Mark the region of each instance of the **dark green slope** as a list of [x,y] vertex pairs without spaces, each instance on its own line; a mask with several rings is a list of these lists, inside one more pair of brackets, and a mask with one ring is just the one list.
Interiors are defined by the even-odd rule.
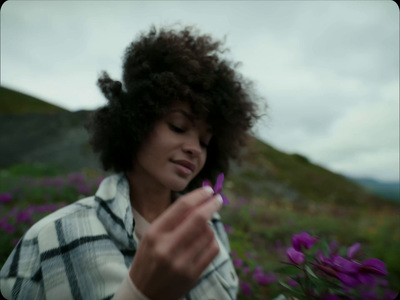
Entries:
[[0,114],[14,114],[37,113],[46,113],[65,112],[66,110],[57,106],[53,105],[41,100],[31,96],[9,89],[4,87],[0,87]]

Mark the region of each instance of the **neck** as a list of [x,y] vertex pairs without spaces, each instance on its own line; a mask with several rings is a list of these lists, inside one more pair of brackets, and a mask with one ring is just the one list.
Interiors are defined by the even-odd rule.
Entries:
[[151,180],[142,174],[138,174],[132,171],[127,173],[127,177],[129,182],[130,192],[130,198],[131,206],[150,223],[151,223],[163,212],[168,208],[172,201],[172,195],[171,190],[168,189]]

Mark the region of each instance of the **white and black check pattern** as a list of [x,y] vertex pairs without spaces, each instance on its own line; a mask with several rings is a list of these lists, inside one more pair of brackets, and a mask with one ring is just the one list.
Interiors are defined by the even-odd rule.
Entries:
[[[51,214],[32,226],[17,245],[3,266],[0,273],[0,286],[2,294],[8,299],[84,299],[111,299],[125,278],[136,252],[137,245],[133,237],[135,223],[129,200],[129,183],[122,173],[105,178],[95,195],[78,201]],[[185,298],[190,300],[205,299],[236,299],[238,288],[238,279],[231,261],[229,243],[219,215],[215,214],[210,222],[220,246],[220,253],[206,269],[197,284]]]

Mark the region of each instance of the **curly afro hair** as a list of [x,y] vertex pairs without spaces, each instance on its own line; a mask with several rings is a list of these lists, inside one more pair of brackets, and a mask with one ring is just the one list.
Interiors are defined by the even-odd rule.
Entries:
[[241,148],[245,143],[248,131],[258,117],[257,112],[258,108],[254,100],[255,94],[251,92],[252,83],[246,80],[235,70],[238,64],[222,59],[219,55],[227,50],[222,48],[223,42],[213,40],[210,35],[202,35],[192,27],[186,27],[180,30],[162,28],[158,31],[153,25],[148,33],[143,33],[127,47],[123,59],[123,83],[111,79],[106,72],[102,72],[98,80],[98,85],[108,101],[106,105],[93,112],[85,126],[90,133],[90,143],[94,151],[99,154],[104,171],[125,172],[132,169],[132,159],[136,154],[142,142],[151,132],[156,121],[160,119],[175,101],[185,101],[189,103],[194,113],[204,119],[212,129],[213,136],[209,144],[206,163],[203,169],[188,187],[189,190],[199,185],[203,179],[214,180],[220,172],[228,173],[230,159],[237,159]]

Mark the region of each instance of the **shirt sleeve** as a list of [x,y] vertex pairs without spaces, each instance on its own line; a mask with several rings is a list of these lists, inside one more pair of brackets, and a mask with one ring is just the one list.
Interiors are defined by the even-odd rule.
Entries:
[[126,299],[133,300],[150,300],[138,290],[128,274],[128,275],[123,282],[120,287],[117,291],[112,299],[113,300],[128,300]]
[[[14,249],[3,266],[0,273],[0,289],[3,296],[7,299],[45,299],[40,265],[37,245],[34,240],[27,240],[21,239],[21,240]],[[20,262],[25,259],[24,263]]]

